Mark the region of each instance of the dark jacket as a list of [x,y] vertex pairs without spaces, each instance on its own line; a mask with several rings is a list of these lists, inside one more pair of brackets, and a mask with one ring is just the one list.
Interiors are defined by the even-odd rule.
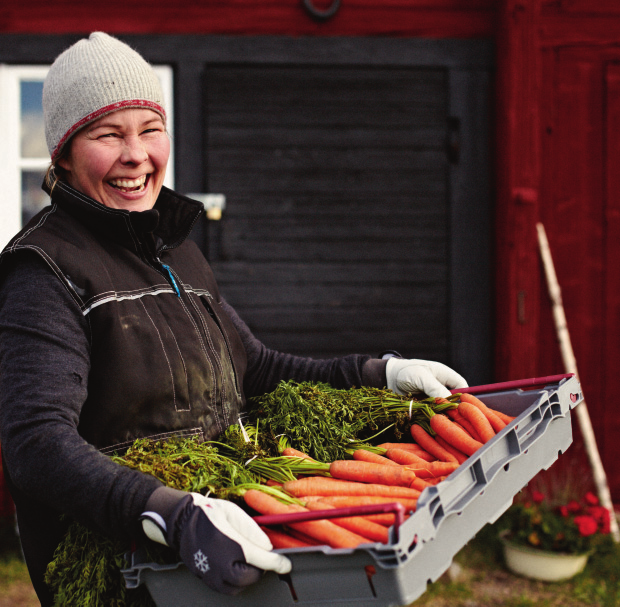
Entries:
[[0,429],[5,467],[17,509],[22,542],[35,587],[45,604],[42,573],[64,531],[58,517],[62,512],[110,534],[128,538],[150,494],[160,485],[154,478],[114,465],[100,450],[119,448],[142,436],[167,436],[176,432],[211,438],[236,421],[246,397],[272,390],[280,379],[327,381],[340,388],[355,385],[384,385],[384,363],[359,355],[327,360],[313,360],[275,352],[261,344],[220,296],[209,265],[188,236],[203,208],[197,203],[164,189],[153,210],[140,213],[109,209],[60,182],[54,190],[52,205],[40,213],[12,240],[0,257]]
[[16,237],[8,246],[4,255],[26,250],[39,252],[69,292],[80,312],[88,321],[91,366],[88,378],[88,394],[80,415],[79,434],[90,443],[108,452],[129,445],[137,437],[159,437],[173,433],[198,434],[205,439],[211,439],[237,420],[244,399],[242,385],[247,359],[243,344],[230,319],[223,310],[216,282],[209,266],[193,241],[186,239],[203,208],[199,203],[176,196],[167,189],[162,192],[155,209],[140,213],[110,209],[85,197],[61,182],[56,187],[53,206],[39,216],[35,227]]

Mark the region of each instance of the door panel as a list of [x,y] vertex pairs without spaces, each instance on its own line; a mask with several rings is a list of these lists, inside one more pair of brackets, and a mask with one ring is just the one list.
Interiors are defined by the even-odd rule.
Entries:
[[226,213],[219,226],[219,246],[211,261],[222,291],[254,331],[270,347],[309,356],[322,357],[395,348],[405,355],[448,361],[450,328],[448,163],[446,149],[448,91],[446,69],[387,69],[339,67],[253,66],[208,69],[207,77],[207,162],[209,190],[227,195]]

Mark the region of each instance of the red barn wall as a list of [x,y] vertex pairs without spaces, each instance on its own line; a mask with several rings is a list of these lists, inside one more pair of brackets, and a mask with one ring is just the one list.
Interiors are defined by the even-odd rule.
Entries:
[[[310,17],[301,0],[214,0],[180,3],[169,0],[152,0],[148,3],[123,0],[110,0],[104,3],[87,3],[76,0],[58,0],[51,2],[44,0],[4,0],[0,9],[0,32],[27,33],[76,33],[100,30],[112,33],[161,34],[300,35],[356,35],[417,36],[446,38],[493,37],[496,0],[342,0],[340,7],[334,17],[324,22],[320,22]],[[311,0],[318,9],[324,10],[331,5],[331,0]]]
[[497,134],[497,273],[496,277],[497,315],[496,373],[499,380],[564,372],[564,367],[558,346],[538,250],[535,224],[539,221],[545,225],[560,284],[569,329],[584,393],[615,501],[620,500],[620,472],[617,465],[620,418],[615,401],[617,367],[620,362],[620,287],[617,268],[620,258],[618,243],[620,196],[618,181],[618,68],[620,60],[620,4],[611,0],[594,3],[583,0],[547,1],[527,0],[503,2],[498,13]]

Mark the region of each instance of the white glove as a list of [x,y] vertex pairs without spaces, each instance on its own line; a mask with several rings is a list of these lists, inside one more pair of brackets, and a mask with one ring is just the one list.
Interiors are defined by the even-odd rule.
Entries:
[[150,539],[166,544],[176,549],[187,568],[204,581],[209,587],[227,594],[235,594],[259,579],[262,570],[271,570],[282,575],[291,571],[291,561],[283,555],[271,551],[273,547],[268,537],[245,511],[233,503],[226,500],[205,497],[198,493],[185,494],[165,521],[159,513],[148,511],[141,515],[143,529]]
[[447,366],[438,362],[414,359],[405,359],[393,357],[388,359],[386,366],[387,388],[399,394],[423,393],[430,397],[447,398],[451,393],[449,389],[464,388],[468,386],[466,380],[456,372]]

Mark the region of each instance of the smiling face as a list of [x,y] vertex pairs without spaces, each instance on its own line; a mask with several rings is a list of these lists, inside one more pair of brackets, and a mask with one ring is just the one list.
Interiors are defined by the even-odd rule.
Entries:
[[68,155],[57,162],[66,171],[67,180],[72,187],[108,207],[133,211],[144,211],[153,207],[162,187],[170,151],[170,142],[161,116],[152,110],[131,108],[114,112],[101,118],[87,126],[73,136]]

